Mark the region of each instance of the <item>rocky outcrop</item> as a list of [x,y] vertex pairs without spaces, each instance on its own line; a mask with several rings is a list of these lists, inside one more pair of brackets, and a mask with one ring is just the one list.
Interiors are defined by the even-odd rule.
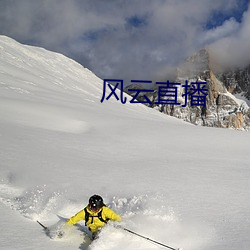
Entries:
[[228,91],[233,94],[237,94],[239,93],[244,97],[249,100],[250,100],[250,66],[249,66],[245,68],[232,69],[224,71],[226,72],[216,74],[218,78],[218,79],[224,83]]
[[[243,96],[250,99],[250,92],[249,88],[250,82],[250,67],[244,70],[239,70],[224,72],[216,72],[212,68],[209,52],[204,48],[197,53],[186,59],[184,63],[179,66],[177,70],[177,76],[175,81],[172,86],[172,93],[174,89],[177,95],[176,101],[179,105],[169,103],[167,104],[159,104],[159,98],[160,98],[158,86],[155,86],[153,91],[151,93],[143,92],[138,96],[138,100],[143,101],[145,95],[149,98],[152,103],[147,105],[169,115],[179,118],[197,125],[228,128],[243,129],[250,129],[250,110],[247,104],[244,100],[237,99],[233,94],[238,93],[242,93]],[[185,99],[185,88],[182,87],[187,83],[205,83],[207,91],[206,102],[206,106],[198,105],[192,105],[190,97]],[[166,96],[165,100],[169,99],[172,97]],[[130,90],[134,86],[129,86]],[[180,85],[173,85],[176,83]],[[167,86],[171,88],[171,85]],[[134,94],[130,92],[129,94]]]
[[[184,79],[191,81],[199,80],[207,82],[208,95],[207,95],[205,112],[201,107],[196,107],[195,111],[190,105],[184,116],[184,120],[191,122],[195,124],[200,124],[206,126],[220,127],[242,129],[246,129],[250,127],[249,118],[249,108],[245,101],[238,99],[231,94],[236,92],[231,90],[237,88],[242,91],[242,86],[247,87],[247,77],[243,79],[239,77],[239,72],[238,74],[231,73],[230,78],[235,84],[229,84],[225,82],[226,76],[225,74],[213,73],[209,52],[204,49],[194,55],[188,58],[179,68],[176,82],[181,81]],[[234,74],[238,82],[236,80],[232,80],[232,74]],[[241,75],[247,76],[246,72],[241,72]],[[230,75],[229,71],[226,75]],[[191,119],[188,117],[194,117]]]

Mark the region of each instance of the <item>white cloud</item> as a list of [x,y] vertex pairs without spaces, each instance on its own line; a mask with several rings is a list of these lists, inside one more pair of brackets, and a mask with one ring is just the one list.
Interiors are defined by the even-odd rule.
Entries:
[[223,38],[230,36],[238,31],[240,25],[233,17],[228,20],[225,21],[222,25],[212,29],[204,31],[204,35],[202,35],[201,39],[201,43],[204,44],[209,44],[215,41],[217,41]]
[[[236,43],[231,35],[238,33],[241,38],[249,36],[248,26],[236,22],[233,18],[226,21],[219,27],[208,31],[203,28],[211,18],[214,11],[221,11],[228,14],[238,5],[237,0],[199,0],[157,0],[153,1],[149,0],[74,0],[70,1],[64,0],[54,0],[34,1],[30,0],[14,1],[1,0],[0,5],[0,33],[8,35],[20,41],[34,43],[52,50],[56,50],[76,59],[103,78],[145,79],[152,80],[156,76],[161,78],[165,68],[171,67],[187,56],[206,45],[213,43],[215,48],[221,48],[220,43],[230,47],[229,43]],[[143,25],[135,26],[128,22],[132,17],[137,17],[144,21]],[[243,22],[248,22],[246,14]],[[240,28],[244,34],[239,33]]]
[[250,48],[250,9],[243,14],[242,22],[237,24],[237,28],[235,29],[225,37],[221,39],[216,40],[215,42],[210,45],[210,49],[214,56],[217,62],[226,66],[232,67],[239,66],[245,66],[250,64],[250,58],[249,54]]

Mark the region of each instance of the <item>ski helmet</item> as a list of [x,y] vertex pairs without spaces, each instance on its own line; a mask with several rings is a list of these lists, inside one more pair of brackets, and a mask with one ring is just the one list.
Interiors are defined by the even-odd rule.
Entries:
[[90,208],[94,210],[98,210],[103,207],[104,204],[103,201],[102,197],[98,195],[95,195],[91,196],[89,200],[89,204]]

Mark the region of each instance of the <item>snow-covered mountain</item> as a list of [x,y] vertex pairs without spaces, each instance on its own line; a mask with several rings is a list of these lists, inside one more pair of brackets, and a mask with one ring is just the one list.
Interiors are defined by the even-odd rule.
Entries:
[[235,69],[226,70],[223,72],[218,72],[217,75],[218,79],[224,83],[227,89],[230,93],[237,94],[242,98],[245,98],[249,105],[250,105],[250,65],[248,66]]
[[[202,124],[206,126],[211,126],[228,128],[247,129],[250,127],[250,109],[245,100],[237,98],[234,94],[226,83],[225,79],[219,78],[219,74],[216,69],[210,54],[208,50],[202,49],[197,53],[186,59],[186,61],[179,67],[176,81],[182,82],[186,80],[192,81],[194,82],[198,80],[203,81],[207,83],[208,94],[206,100],[206,107],[203,114],[201,107],[187,107],[186,112],[185,120],[189,121],[196,124]],[[244,80],[239,80],[240,82]]]
[[[222,71],[218,70],[218,66],[207,49],[203,49],[189,57],[178,67],[176,79],[171,86],[166,87],[166,92],[160,93],[158,85],[153,88],[154,92],[145,93],[141,92],[139,98],[140,101],[145,101],[144,94],[151,100],[152,104],[151,105],[145,104],[167,114],[181,119],[194,124],[212,127],[217,127],[243,129],[249,130],[250,126],[250,109],[248,104],[250,103],[249,93],[250,89],[249,67],[242,69]],[[207,95],[205,108],[201,105],[192,105],[190,95],[185,102],[185,93],[186,89],[183,87],[188,83],[191,87],[187,90],[192,93],[194,90],[190,91],[193,82],[195,87],[198,87],[194,84],[199,83],[206,83]],[[158,104],[159,102],[160,95],[166,95],[165,98],[167,104]],[[174,100],[173,96],[175,89],[173,88],[178,88],[176,95],[177,96],[176,101],[180,105],[172,104]],[[131,94],[128,90],[136,87],[130,85],[124,91]],[[199,96],[203,96],[201,92]],[[180,85],[173,85],[176,83]]]
[[164,114],[140,104],[122,104],[113,97],[101,103],[104,82],[82,66],[62,55],[39,48],[22,45],[8,37],[0,36],[0,43],[0,202],[1,220],[0,249],[55,249],[110,250],[163,249],[160,246],[122,230],[109,225],[102,231],[99,238],[92,244],[84,234],[84,222],[68,230],[62,239],[49,239],[35,220],[41,221],[52,229],[59,220],[57,215],[67,218],[79,211],[87,204],[89,196],[96,193],[102,195],[106,204],[122,216],[123,226],[145,236],[175,248],[181,247],[185,250],[207,250],[218,249],[222,250],[249,249],[250,188],[249,153],[250,134],[242,131],[215,129],[195,126]]

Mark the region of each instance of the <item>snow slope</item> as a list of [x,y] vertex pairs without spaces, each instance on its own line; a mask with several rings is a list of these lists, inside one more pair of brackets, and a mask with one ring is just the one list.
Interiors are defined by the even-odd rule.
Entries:
[[163,114],[139,104],[122,104],[113,97],[107,101],[101,102],[103,82],[87,69],[62,55],[39,48],[22,45],[7,37],[0,36],[0,196],[1,225],[0,249],[71,249],[110,250],[163,249],[157,245],[109,225],[102,232],[99,239],[91,244],[89,240],[84,234],[85,229],[83,223],[69,229],[63,239],[50,239],[36,222],[38,220],[53,228],[59,220],[58,215],[67,218],[79,211],[87,204],[89,196],[96,193],[102,195],[107,205],[113,209],[123,217],[122,226],[172,247],[180,247],[186,250],[210,250],[214,249],[227,250],[248,250],[250,246],[250,200],[250,158],[249,154],[250,136],[248,132],[199,127],[194,126]]

